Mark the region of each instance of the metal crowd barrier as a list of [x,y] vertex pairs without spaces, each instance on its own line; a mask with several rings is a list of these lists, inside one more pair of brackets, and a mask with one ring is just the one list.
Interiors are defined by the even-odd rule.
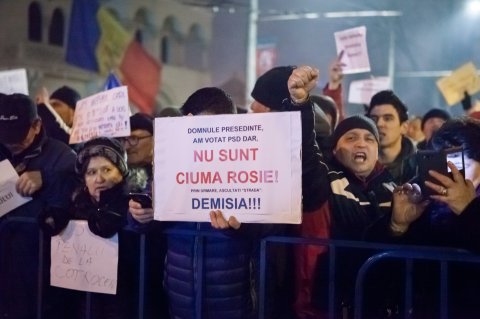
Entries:
[[448,319],[448,288],[447,284],[448,276],[448,263],[455,262],[480,264],[480,256],[465,250],[444,247],[414,246],[387,244],[367,242],[323,239],[274,236],[270,236],[261,240],[260,275],[259,302],[259,319],[265,319],[266,309],[266,275],[268,266],[266,262],[267,258],[267,246],[272,243],[279,243],[293,245],[306,245],[327,246],[329,262],[328,311],[328,318],[333,319],[335,315],[334,307],[335,299],[335,281],[336,256],[338,248],[352,248],[366,250],[376,250],[381,251],[368,258],[359,269],[356,277],[354,301],[354,319],[363,319],[362,313],[364,296],[363,291],[365,277],[373,265],[382,260],[391,259],[404,259],[406,267],[404,315],[406,319],[411,317],[408,310],[412,308],[412,276],[413,260],[421,260],[436,261],[440,263],[440,319]]
[[[337,248],[350,248],[382,251],[368,258],[358,271],[355,284],[354,319],[362,318],[364,280],[371,267],[383,259],[404,259],[406,268],[405,289],[405,300],[404,309],[410,309],[412,305],[412,268],[413,260],[426,260],[439,262],[441,271],[440,284],[440,319],[448,319],[448,294],[447,290],[448,270],[448,264],[452,262],[471,263],[480,264],[480,256],[461,249],[457,249],[437,247],[393,245],[377,243],[307,238],[275,236],[270,236],[261,240],[260,247],[260,269],[258,319],[266,319],[266,306],[267,266],[268,245],[272,244],[328,246],[329,268],[328,278],[333,279],[335,274]],[[137,315],[139,319],[144,319],[145,293],[145,247],[146,239],[145,234],[139,234],[140,238],[139,245],[138,301]],[[208,237],[222,237],[229,238],[220,233],[214,234],[209,232],[193,230],[166,230],[165,235],[185,235],[198,237],[199,259],[198,273],[203,273],[203,261],[204,239]],[[39,268],[37,272],[37,319],[42,319],[43,287],[44,244],[43,235],[39,230],[39,243],[38,248]],[[7,219],[0,220],[0,235],[6,226],[12,223],[21,223],[36,224],[36,218],[18,217],[11,217]],[[333,280],[329,280],[328,293],[328,319],[334,319],[335,285]],[[201,319],[202,309],[202,289],[198,289],[195,306],[197,317]],[[87,293],[87,312],[86,319],[90,318],[91,293]],[[198,286],[203,287],[203,276],[198,276]],[[409,318],[409,312],[404,310],[405,318]],[[0,258],[5,258],[1,251]]]

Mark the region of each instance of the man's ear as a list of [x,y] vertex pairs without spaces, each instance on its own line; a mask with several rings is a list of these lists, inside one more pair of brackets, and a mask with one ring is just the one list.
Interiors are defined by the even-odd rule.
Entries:
[[401,130],[400,130],[402,135],[406,135],[408,130],[408,121],[403,121],[405,122],[401,123]]

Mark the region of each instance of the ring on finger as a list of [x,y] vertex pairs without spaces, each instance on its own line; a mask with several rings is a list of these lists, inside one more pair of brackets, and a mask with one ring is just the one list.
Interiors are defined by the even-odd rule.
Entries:
[[440,195],[445,196],[449,195],[448,194],[448,189],[444,187],[442,187],[440,191]]

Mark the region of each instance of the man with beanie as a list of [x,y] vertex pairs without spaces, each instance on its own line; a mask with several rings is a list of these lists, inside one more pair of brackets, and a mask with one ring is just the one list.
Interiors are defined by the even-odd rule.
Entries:
[[0,218],[0,225],[2,229],[0,241],[0,251],[2,255],[0,259],[0,270],[2,274],[2,285],[0,285],[0,317],[19,318],[32,318],[36,316],[36,304],[39,230],[37,223],[23,223],[15,222],[15,218],[28,218],[35,219],[44,209],[67,207],[74,183],[66,183],[69,177],[74,175],[75,154],[69,147],[58,141],[48,138],[43,127],[42,122],[37,113],[37,106],[28,96],[21,94],[13,94],[0,97],[0,161],[7,160],[11,163],[19,176],[16,186],[16,190],[21,196],[32,197],[31,201],[14,209]]
[[[368,229],[379,220],[388,215],[392,196],[388,188],[384,186],[392,182],[392,177],[378,159],[378,153],[380,137],[375,124],[371,119],[361,115],[356,115],[345,119],[339,123],[330,139],[333,157],[328,160],[321,158],[315,142],[313,110],[311,104],[306,103],[300,106],[302,114],[302,154],[303,220],[298,232],[304,237],[327,238],[349,240],[364,240]],[[303,245],[296,247],[296,292],[295,309],[297,318],[314,318],[327,317],[328,309],[327,291],[328,287],[328,256],[326,247]],[[354,277],[360,263],[364,261],[364,257],[342,249],[343,254],[337,253],[337,267],[335,308],[346,312],[352,304]],[[295,100],[304,101],[308,96],[308,90],[302,89],[302,85],[294,82],[289,88]]]
[[392,90],[385,90],[377,93],[371,98],[371,101],[366,113],[376,124],[379,132],[379,160],[389,171],[397,184],[402,184],[412,179],[416,174],[416,165],[415,156],[416,150],[415,146],[411,140],[405,136],[408,128],[408,110],[406,106]]
[[421,128],[425,137],[423,141],[417,144],[417,149],[423,150],[428,148],[430,142],[433,135],[445,122],[451,118],[450,114],[446,111],[442,109],[438,108],[433,108],[428,111],[422,118],[421,124]]
[[62,86],[49,96],[46,88],[44,86],[37,94],[36,101],[38,108],[38,113],[44,124],[44,126],[48,136],[59,140],[67,144],[69,143],[70,134],[73,121],[76,104],[81,98],[79,93],[75,90],[67,86]]
[[[146,258],[146,286],[147,292],[146,296],[145,311],[148,318],[160,318],[167,317],[168,312],[166,299],[162,285],[165,254],[166,247],[165,240],[160,222],[153,220],[154,212],[152,207],[146,207],[140,203],[132,199],[129,202],[129,212],[133,218],[144,226],[148,225],[148,231],[146,235],[146,246],[145,250]],[[154,148],[153,125],[153,118],[147,114],[141,113],[134,113],[130,118],[130,127],[131,131],[130,136],[119,139],[122,141],[127,153],[127,159],[130,170],[130,174],[128,178],[129,189],[133,192],[142,193],[152,197],[153,169],[153,152]]]

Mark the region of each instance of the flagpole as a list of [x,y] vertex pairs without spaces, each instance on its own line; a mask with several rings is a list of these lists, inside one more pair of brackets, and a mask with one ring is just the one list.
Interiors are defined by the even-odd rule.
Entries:
[[246,90],[245,95],[246,107],[248,110],[251,100],[250,93],[252,90],[256,80],[256,58],[257,36],[258,7],[258,0],[250,0],[250,8],[248,17],[247,50],[246,73]]

